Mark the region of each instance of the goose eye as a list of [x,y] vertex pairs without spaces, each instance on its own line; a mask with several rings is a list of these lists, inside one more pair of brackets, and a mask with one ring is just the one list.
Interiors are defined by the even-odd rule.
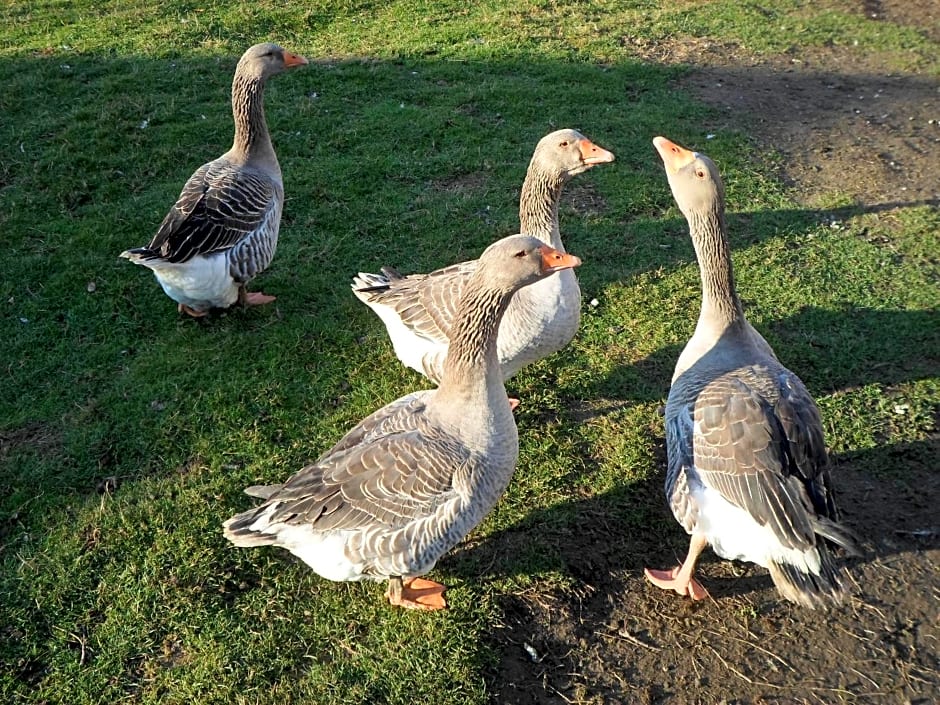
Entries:
[[695,175],[700,179],[704,179],[706,175],[704,170],[700,169],[699,169],[695,171]]
[[566,140],[566,141],[561,142],[559,146],[563,148],[569,146],[569,141]]
[[523,250],[514,254],[515,259],[516,258],[522,258],[526,257],[527,254],[525,250]]

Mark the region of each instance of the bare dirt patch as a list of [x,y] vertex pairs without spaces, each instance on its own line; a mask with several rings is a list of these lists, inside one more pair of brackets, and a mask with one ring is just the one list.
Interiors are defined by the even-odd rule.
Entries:
[[[867,461],[859,455],[834,458],[846,522],[866,538],[869,554],[850,565],[859,593],[847,604],[824,613],[804,610],[780,599],[764,569],[708,557],[700,568],[713,600],[697,604],[651,587],[642,578],[643,563],[668,566],[685,554],[686,536],[672,532],[669,545],[662,545],[662,527],[675,523],[664,506],[649,528],[624,525],[620,503],[662,503],[658,483],[608,503],[588,500],[577,515],[588,520],[566,527],[547,516],[524,527],[561,548],[566,569],[580,583],[567,594],[535,588],[506,599],[504,628],[496,635],[501,659],[494,677],[495,703],[624,703],[852,703],[857,702],[934,703],[940,684],[937,565],[940,560],[940,529],[931,499],[940,491],[940,479],[932,469],[940,444],[936,441],[891,449],[885,457],[904,470],[904,479],[878,477],[855,469]],[[512,556],[514,531],[496,537],[486,551]]]
[[[724,119],[711,126],[716,133],[719,129],[750,130],[757,144],[782,155],[782,174],[802,203],[813,205],[822,198],[845,194],[860,206],[940,204],[940,181],[935,173],[940,159],[940,81],[933,70],[936,58],[912,55],[903,59],[914,68],[896,70],[898,57],[860,50],[846,37],[847,46],[809,47],[792,46],[784,54],[755,57],[737,44],[707,39],[688,39],[672,42],[647,42],[625,38],[640,56],[659,63],[691,65],[693,69],[680,85],[720,111]],[[860,2],[828,2],[833,7],[865,14],[869,18],[909,26],[936,40],[940,34],[940,3],[897,0]],[[705,152],[708,145],[693,145]]]
[[940,151],[940,83],[930,76],[899,73],[879,73],[870,61],[861,61],[851,51],[833,48],[828,50],[798,51],[748,66],[710,66],[695,70],[683,83],[702,99],[722,111],[728,126],[747,125],[759,143],[782,154],[782,173],[801,201],[811,206],[822,197],[846,195],[859,205],[940,203],[940,182],[935,175]]
[[466,173],[435,180],[431,183],[431,188],[436,191],[454,194],[466,194],[483,189],[486,185],[486,178],[485,174],[477,172]]
[[61,431],[47,424],[36,422],[31,422],[18,427],[0,432],[0,458],[4,457],[14,450],[21,450],[28,449],[41,455],[51,457],[55,456],[61,449],[63,442]]
[[[940,522],[938,516],[940,436],[919,443],[895,445],[833,458],[845,521],[867,540],[868,555],[849,564],[859,589],[849,603],[824,613],[793,607],[777,595],[764,569],[707,557],[700,569],[714,600],[696,604],[652,588],[641,578],[643,565],[671,566],[685,554],[687,540],[666,509],[658,482],[625,490],[624,495],[579,501],[577,522],[566,525],[556,516],[533,517],[518,536],[513,529],[486,540],[488,554],[512,556],[515,542],[535,535],[561,552],[565,572],[577,580],[570,591],[537,586],[505,600],[505,622],[493,637],[501,658],[492,676],[493,702],[549,704],[654,703],[685,704],[782,703],[935,703],[940,697]],[[897,72],[888,58],[843,47],[793,48],[778,56],[753,57],[736,45],[697,40],[633,47],[650,60],[694,66],[680,86],[717,108],[722,118],[708,131],[748,129],[759,148],[781,154],[780,173],[805,205],[849,197],[861,211],[890,225],[891,210],[940,202],[940,82],[927,71]],[[850,3],[837,0],[828,4],[917,29],[936,40],[940,34],[940,5],[899,0]],[[641,526],[623,520],[633,506],[651,506],[652,521]]]

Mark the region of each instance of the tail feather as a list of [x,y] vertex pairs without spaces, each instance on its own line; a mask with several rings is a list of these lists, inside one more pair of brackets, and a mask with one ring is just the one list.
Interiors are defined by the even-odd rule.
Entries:
[[223,523],[223,535],[237,547],[255,547],[276,544],[277,540],[275,535],[261,533],[250,528],[258,518],[258,507],[235,515]]
[[366,293],[374,291],[380,291],[389,289],[391,281],[388,277],[378,274],[360,272],[353,278],[352,289],[358,293]]
[[244,493],[249,496],[265,500],[269,499],[274,494],[284,485],[276,484],[274,485],[260,485],[250,486],[244,489]]
[[807,571],[803,568],[786,562],[770,561],[768,568],[775,585],[782,596],[791,601],[811,609],[824,608],[834,604],[840,604],[852,592],[849,575],[845,568],[836,565],[831,553],[826,545],[820,541],[817,547],[820,559],[820,567],[818,575]]
[[861,556],[863,553],[858,536],[848,527],[825,517],[820,516],[811,519],[813,529],[815,533],[829,541],[833,544],[841,547],[848,553],[853,556]]
[[405,278],[398,270],[392,267],[384,266],[380,270],[384,276],[389,282],[397,280],[400,280]]
[[366,293],[380,291],[387,291],[391,286],[393,282],[405,279],[397,270],[391,267],[381,267],[381,274],[360,272],[353,279],[352,288],[355,293]]
[[118,257],[128,259],[136,264],[146,265],[152,261],[161,259],[158,254],[146,247],[139,247],[123,251]]

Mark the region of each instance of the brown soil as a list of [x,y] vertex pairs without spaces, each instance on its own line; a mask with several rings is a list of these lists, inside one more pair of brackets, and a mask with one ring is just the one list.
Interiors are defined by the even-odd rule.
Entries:
[[[725,118],[712,125],[713,130],[748,128],[760,145],[783,154],[783,174],[803,202],[810,206],[821,197],[846,194],[862,206],[940,204],[940,181],[936,174],[940,145],[940,80],[923,68],[935,63],[935,57],[887,57],[846,47],[807,48],[792,47],[782,55],[754,57],[737,45],[712,40],[696,39],[673,43],[632,43],[640,56],[664,63],[682,63],[696,67],[682,85],[722,112]],[[870,1],[850,4],[866,11],[866,15],[918,28],[933,39],[940,40],[940,4],[934,0],[889,0],[885,2]],[[890,67],[902,61],[916,68],[904,72]],[[705,151],[705,145],[689,145]]]
[[[642,566],[669,567],[685,554],[687,539],[666,509],[658,481],[624,496],[587,499],[577,507],[578,522],[566,526],[556,517],[532,518],[523,529],[558,548],[566,569],[579,586],[567,591],[545,584],[506,599],[506,623],[494,636],[501,658],[491,678],[494,703],[588,703],[940,703],[940,516],[938,512],[940,437],[924,441],[833,458],[845,521],[867,540],[868,554],[850,565],[859,593],[846,605],[821,613],[795,607],[779,597],[764,569],[721,560],[709,553],[701,565],[701,578],[714,599],[697,604],[650,587],[642,578]],[[748,128],[758,146],[781,154],[781,169],[798,199],[807,204],[847,196],[880,219],[896,208],[940,201],[940,84],[927,73],[904,73],[886,68],[879,57],[842,48],[803,50],[795,47],[782,56],[754,58],[735,46],[699,41],[636,48],[649,59],[695,65],[681,86],[720,109],[724,121],[710,130]],[[940,11],[936,2],[893,1],[854,3],[867,16],[917,27],[937,40],[940,30]],[[524,536],[511,530],[489,540],[488,552],[507,556]],[[636,503],[650,503],[650,522],[637,526],[622,519]]]

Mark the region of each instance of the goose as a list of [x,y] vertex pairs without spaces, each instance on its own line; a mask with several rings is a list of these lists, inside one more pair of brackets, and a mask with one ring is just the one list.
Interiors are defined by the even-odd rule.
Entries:
[[238,547],[273,545],[287,549],[321,576],[334,581],[388,580],[387,597],[393,606],[429,610],[446,608],[445,586],[421,577],[486,516],[508,485],[518,459],[518,437],[496,357],[496,330],[513,293],[519,288],[581,264],[578,258],[554,249],[533,237],[516,235],[496,242],[484,251],[457,304],[450,346],[439,387],[405,395],[368,416],[314,463],[300,470],[283,484],[248,488],[245,492],[265,502],[224,522],[224,536]]
[[220,157],[201,166],[186,182],[178,199],[147,246],[125,250],[120,256],[152,270],[165,293],[178,304],[178,311],[197,317],[205,316],[211,308],[228,308],[237,301],[245,305],[261,305],[274,301],[276,297],[245,290],[245,285],[270,264],[275,252],[284,197],[281,172],[266,123],[263,102],[265,82],[271,76],[290,68],[307,64],[307,59],[270,42],[249,47],[238,62],[232,85],[232,108],[235,129],[232,148]]
[[748,323],[735,287],[724,213],[724,186],[715,163],[705,155],[687,150],[660,136],[653,143],[663,161],[672,194],[688,222],[703,285],[701,311],[694,333],[678,358],[664,414],[668,457],[665,491],[673,515],[691,536],[688,554],[682,565],[670,570],[645,570],[645,575],[654,585],[700,600],[709,594],[693,576],[698,558],[708,544],[724,559],[749,561],[767,568],[779,593],[788,600],[813,609],[841,602],[849,592],[849,573],[835,561],[830,547],[837,545],[856,555],[860,550],[851,530],[838,522],[820,413],[803,381],[780,363],[767,341]]
[[[477,261],[467,261],[425,274],[402,276],[390,268],[382,268],[382,274],[359,273],[352,286],[355,295],[375,312],[386,326],[396,355],[402,363],[422,374],[435,383],[440,382],[448,346],[448,332],[452,326],[459,301],[477,266]],[[575,336],[580,320],[580,290],[574,272],[570,269],[521,290],[512,299],[501,324],[497,341],[498,357],[504,380],[508,379],[524,366],[562,349]],[[563,129],[552,132],[541,139],[535,148],[520,195],[520,232],[536,237],[560,252],[565,252],[559,229],[558,210],[562,189],[571,178],[597,165],[614,161],[612,153],[596,145],[575,129]]]

